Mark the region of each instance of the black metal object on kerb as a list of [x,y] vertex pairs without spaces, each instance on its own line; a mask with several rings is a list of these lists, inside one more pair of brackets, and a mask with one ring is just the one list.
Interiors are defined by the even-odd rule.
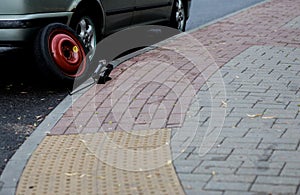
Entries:
[[111,64],[109,63],[107,64],[106,60],[102,60],[100,61],[99,61],[98,65],[91,77],[92,81],[92,82],[85,84],[84,83],[77,88],[72,91],[69,91],[69,95],[72,95],[81,91],[95,84],[104,84],[108,81],[111,80],[111,76],[110,78],[109,76],[111,72],[118,64]]

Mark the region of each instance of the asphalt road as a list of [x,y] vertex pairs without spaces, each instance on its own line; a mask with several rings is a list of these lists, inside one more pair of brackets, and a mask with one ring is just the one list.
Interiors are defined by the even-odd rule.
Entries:
[[[18,148],[51,111],[67,96],[68,90],[62,87],[54,87],[50,85],[41,84],[40,80],[36,77],[36,73],[30,65],[33,63],[27,55],[21,56],[15,56],[14,55],[7,57],[0,57],[1,70],[0,73],[0,176],[7,162]],[[193,0],[191,10],[190,18],[187,24],[187,30],[190,30],[231,13],[262,1],[263,0]]]
[[192,0],[191,11],[190,17],[187,23],[186,30],[190,30],[196,28],[200,26],[208,23],[212,21],[223,17],[229,14],[240,10],[243,9],[260,2],[262,2],[265,0]]

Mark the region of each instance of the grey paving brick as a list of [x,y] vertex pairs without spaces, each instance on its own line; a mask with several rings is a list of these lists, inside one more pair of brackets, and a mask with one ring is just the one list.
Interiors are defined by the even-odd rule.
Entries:
[[14,195],[15,194],[15,190],[12,186],[12,188],[2,188],[0,191],[0,195]]
[[[290,129],[286,129],[286,130],[281,137],[281,138],[288,139],[294,139],[296,138],[300,140],[300,130]],[[284,125],[279,125],[282,126]]]
[[258,192],[268,192],[270,194],[295,194],[296,192],[297,186],[278,185],[264,184],[253,184],[252,188],[251,186],[251,191]]
[[261,128],[266,129],[271,128],[275,122],[275,119],[270,119],[266,120],[258,117],[256,118],[251,118],[251,117],[256,115],[260,115],[262,113],[257,113],[255,114],[247,114],[250,115],[246,118],[242,118],[244,119],[238,124],[238,127],[243,127],[241,128],[249,127],[247,128],[257,129]]
[[300,169],[290,169],[284,168],[281,173],[280,175],[283,176],[297,177],[298,179],[300,176]]
[[204,189],[209,190],[241,190],[248,190],[251,184],[250,183],[246,183],[230,182],[222,182],[210,181],[204,188]]
[[204,166],[200,166],[198,167],[197,167],[193,173],[206,174],[215,174],[213,173],[222,174],[232,174],[238,169],[234,167],[218,167]]
[[184,189],[197,191],[201,191],[204,187],[206,184],[206,182],[196,181],[190,181],[182,180],[181,183]]
[[299,143],[299,139],[297,138],[276,138],[276,139],[268,137],[264,137],[262,140],[262,143],[277,144],[297,144]]
[[227,126],[231,127],[235,127],[239,124],[242,119],[241,117],[226,117],[224,123],[224,127],[229,127]]
[[221,182],[231,182],[250,183],[254,182],[254,181],[256,177],[257,176],[251,175],[241,175],[227,174],[223,174],[215,173],[217,174],[212,177],[212,181]]
[[291,177],[287,177],[271,176],[258,176],[255,182],[255,183],[262,184],[266,184],[283,185],[295,185],[293,186],[300,184],[300,180],[299,178]]
[[176,166],[175,170],[176,170],[177,173],[190,173],[190,175],[195,168],[195,166],[184,166],[180,165],[182,166]]
[[203,182],[207,182],[211,179],[212,175],[210,174],[197,174],[183,173],[179,173],[177,174],[179,178],[181,178],[182,181],[192,181]]
[[247,133],[249,129],[235,128],[237,127],[233,126],[230,128],[226,128],[225,126],[225,129],[223,128],[220,134],[220,136],[227,137],[240,137],[238,138],[244,137],[246,133]]
[[186,189],[185,192],[187,195],[199,195],[203,194],[208,195],[221,195],[224,193],[221,191],[205,190],[190,189]]
[[233,142],[227,141],[225,140],[220,146],[220,147],[225,148],[230,148],[234,149],[241,148],[251,148],[255,149],[258,145],[258,143],[250,142],[246,143],[248,142]]
[[[217,154],[228,155],[232,153],[233,149],[229,148],[222,148],[221,145],[217,145],[217,146],[211,149],[210,149],[208,153],[211,154]],[[200,152],[196,150],[195,150],[195,152]]]
[[217,167],[224,167],[233,168],[237,168],[241,166],[243,162],[241,161],[204,161],[201,165],[201,167],[209,168],[212,167],[210,168]]
[[258,147],[258,149],[267,149],[282,150],[296,150],[296,149],[298,145],[299,144],[287,143],[276,143],[276,142],[272,144],[268,143],[260,143]]
[[234,191],[226,190],[224,194],[222,195],[268,195],[266,194],[259,194],[255,192],[241,191]]
[[207,160],[212,160],[216,161],[218,160],[222,161],[227,160],[225,159],[229,156],[228,155],[222,154],[211,154],[210,153],[203,155],[203,156],[195,154],[192,154],[187,157],[186,160],[196,160],[200,161]]
[[258,159],[256,160],[245,161],[241,167],[244,168],[255,168],[263,170],[264,169],[281,169],[285,166],[285,162],[279,162],[265,161],[261,160],[264,158],[259,159],[261,158],[258,156],[257,155]]
[[236,91],[240,92],[244,92],[259,93],[265,93],[268,89],[270,87],[259,87],[255,85],[242,85],[241,88],[240,88]]
[[237,172],[236,172],[237,174],[246,175],[267,175],[265,176],[279,175],[281,169],[271,169],[267,168],[267,169],[263,167],[262,168],[258,167],[256,168],[239,168]]
[[271,150],[267,150],[251,149],[245,149],[238,148],[234,149],[234,150],[232,154],[234,155],[234,154],[238,155],[239,154],[252,155],[265,156],[269,156],[271,155],[273,151]]
[[300,125],[300,122],[298,120],[292,119],[277,119],[276,122],[276,124],[284,124],[289,127],[290,125],[291,127],[295,126],[295,127]]
[[269,128],[263,128],[261,129],[253,128],[249,130],[245,136],[246,137],[258,137],[262,138],[267,137],[280,138],[284,132],[280,130],[276,130]]
[[285,167],[287,169],[300,169],[300,163],[298,162],[286,162]]
[[271,158],[272,161],[277,161],[294,162],[300,162],[300,151],[274,151],[274,152]]
[[[267,108],[265,112],[264,111],[264,116],[273,116],[277,118],[284,119],[295,119],[296,115],[297,115],[297,111],[291,111],[291,109],[277,109]],[[287,102],[286,105],[288,104]]]
[[201,161],[188,161],[184,159],[178,158],[177,158],[173,160],[173,164],[176,166],[193,166],[195,167],[201,164],[203,162]]

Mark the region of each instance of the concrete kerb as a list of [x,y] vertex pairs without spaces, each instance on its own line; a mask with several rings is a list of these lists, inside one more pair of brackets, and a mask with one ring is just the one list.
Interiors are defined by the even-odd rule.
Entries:
[[[8,162],[0,178],[0,195],[11,195],[15,194],[16,188],[18,184],[19,178],[20,178],[28,160],[39,144],[61,118],[66,111],[71,107],[72,103],[82,96],[90,88],[86,88],[75,94],[71,96],[68,95],[45,119],[35,130],[28,138],[20,147]],[[184,35],[184,33],[174,36],[161,42],[130,54],[129,54],[114,61],[111,63],[119,64],[144,53],[151,50],[155,49],[160,46],[164,44],[171,39],[179,37]],[[246,8],[227,15],[221,18],[212,21],[195,29],[190,30],[185,33],[191,33],[204,28],[220,21],[254,7],[271,1],[272,0],[267,0],[263,2],[261,2]]]

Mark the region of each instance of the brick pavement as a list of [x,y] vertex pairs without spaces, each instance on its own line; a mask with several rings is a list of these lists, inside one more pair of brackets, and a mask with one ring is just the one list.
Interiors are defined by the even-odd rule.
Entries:
[[144,130],[171,129],[170,146],[173,158],[172,162],[182,186],[186,194],[300,194],[300,136],[299,132],[300,76],[300,0],[271,0],[204,27],[165,42],[155,49],[128,60],[116,68],[112,73],[112,80],[106,84],[94,86],[77,99],[52,129],[47,136],[81,134],[79,135],[124,131],[130,134],[134,132],[141,137],[150,135],[138,134]]

